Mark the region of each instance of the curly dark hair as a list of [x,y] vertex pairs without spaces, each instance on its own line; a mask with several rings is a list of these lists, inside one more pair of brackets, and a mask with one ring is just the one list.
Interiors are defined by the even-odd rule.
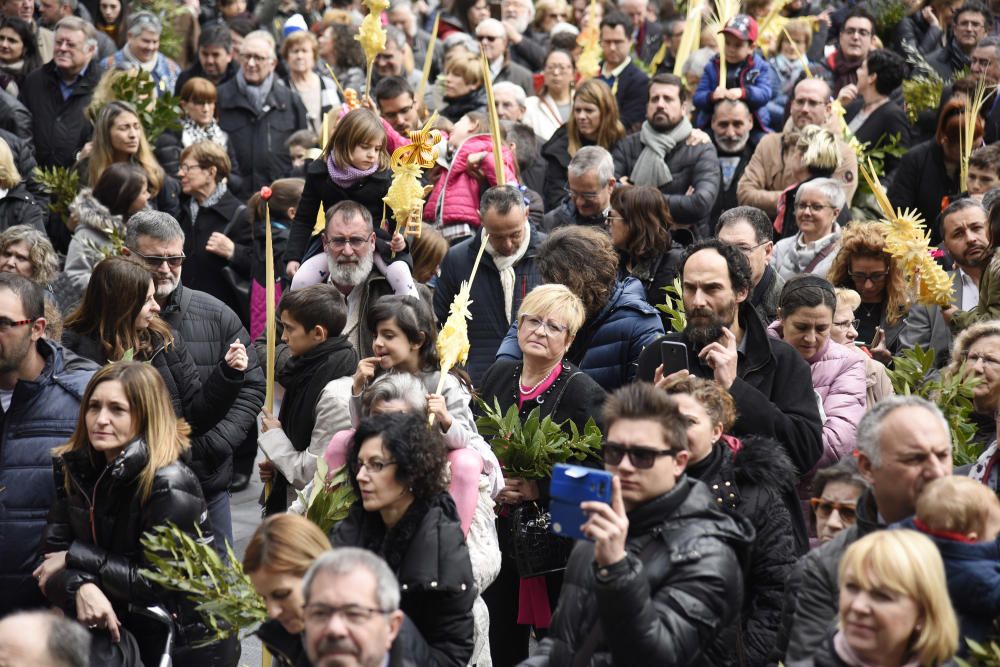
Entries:
[[356,494],[360,498],[360,489],[357,479],[359,468],[359,452],[363,443],[370,438],[381,436],[383,446],[396,464],[393,468],[395,480],[410,489],[415,499],[428,500],[447,490],[446,472],[447,452],[443,438],[437,429],[428,428],[426,419],[421,416],[405,413],[386,413],[362,419],[353,437],[347,457],[347,466],[350,482]]
[[619,258],[607,233],[595,227],[572,225],[559,228],[550,234],[537,249],[536,262],[540,274],[545,282],[565,285],[583,301],[587,319],[599,313],[609,300],[615,287]]
[[708,249],[713,249],[724,258],[727,264],[732,290],[737,294],[742,291],[749,291],[752,286],[752,274],[748,259],[740,250],[715,238],[708,238],[697,242],[688,247],[684,254],[681,266],[681,276],[683,277],[684,267],[691,256],[700,251]]

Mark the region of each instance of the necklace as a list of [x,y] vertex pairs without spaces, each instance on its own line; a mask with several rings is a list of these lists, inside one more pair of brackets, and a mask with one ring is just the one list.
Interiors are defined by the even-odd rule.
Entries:
[[881,302],[869,305],[867,304],[861,304],[863,314],[866,319],[870,319],[880,312],[882,306]]
[[560,365],[561,360],[549,368],[539,382],[529,388],[525,388],[526,386],[523,380],[523,369],[519,379],[519,390],[521,394],[526,396],[534,393],[538,388],[542,384],[546,381],[556,368]]

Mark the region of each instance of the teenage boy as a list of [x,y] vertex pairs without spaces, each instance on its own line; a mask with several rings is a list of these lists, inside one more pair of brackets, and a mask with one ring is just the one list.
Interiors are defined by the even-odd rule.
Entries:
[[[770,118],[766,106],[773,96],[772,84],[775,75],[764,57],[755,51],[755,44],[758,34],[758,25],[752,17],[746,14],[738,14],[728,22],[722,32],[725,39],[725,47],[721,55],[716,55],[706,66],[693,99],[694,105],[698,112],[697,125],[702,128],[709,127],[715,103],[724,99],[745,101],[754,116],[754,130],[758,135],[768,131]],[[720,81],[720,57],[726,57],[726,81]]]
[[278,372],[277,381],[286,389],[278,419],[264,409],[259,418],[258,445],[268,458],[259,464],[262,481],[273,481],[271,492],[265,502],[265,515],[286,511],[289,502],[295,499],[295,491],[303,489],[315,476],[317,456],[321,455],[334,433],[351,425],[336,417],[345,414],[346,398],[324,390],[329,382],[354,373],[358,362],[357,353],[343,332],[346,321],[346,310],[340,292],[333,286],[323,284],[285,293],[278,305],[278,313],[283,329],[281,337],[292,356]]

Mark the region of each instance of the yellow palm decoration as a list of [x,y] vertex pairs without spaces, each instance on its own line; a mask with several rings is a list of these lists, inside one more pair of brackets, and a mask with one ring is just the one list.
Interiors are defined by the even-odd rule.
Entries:
[[[449,309],[449,316],[437,337],[436,346],[440,361],[440,379],[435,393],[442,394],[447,374],[456,365],[467,361],[470,345],[468,334],[468,321],[472,319],[470,308],[472,301],[470,297],[471,287],[474,280],[489,238],[488,234],[483,231],[481,245],[468,280],[463,281]],[[430,424],[434,423],[434,415],[430,416]]]
[[727,77],[727,64],[725,54],[725,36],[722,31],[732,18],[734,18],[740,11],[740,0],[716,0],[716,11],[713,15],[710,24],[715,33],[718,46],[719,56],[719,85],[725,88]]
[[987,86],[984,76],[979,78],[972,98],[967,102],[964,117],[964,122],[959,126],[960,134],[959,139],[961,155],[960,160],[960,191],[967,191],[968,164],[971,154],[976,147],[975,132],[977,121],[989,90],[993,86]]
[[405,225],[407,234],[420,235],[420,224],[424,203],[424,191],[420,181],[422,170],[434,167],[439,153],[435,147],[441,140],[440,131],[430,129],[436,117],[436,113],[427,122],[421,130],[408,132],[411,143],[398,148],[392,153],[390,166],[393,172],[393,180],[383,201],[392,210],[397,223],[397,231]]
[[369,12],[363,19],[358,33],[355,38],[362,46],[365,53],[367,64],[367,74],[365,94],[371,96],[371,83],[373,64],[376,56],[385,49],[387,34],[381,23],[381,13],[389,8],[389,0],[362,0],[363,4],[368,8]]
[[673,72],[674,76],[682,76],[682,69],[684,64],[698,47],[702,24],[702,16],[705,5],[705,0],[691,0],[688,7],[685,26],[678,49]]
[[931,256],[929,232],[925,229],[924,222],[916,211],[893,209],[886,192],[879,181],[870,160],[859,164],[859,170],[871,190],[878,205],[884,216],[882,223],[886,231],[886,250],[901,269],[914,299],[920,304],[946,306],[951,303],[953,285],[947,274]]
[[577,43],[582,49],[581,54],[577,62],[577,70],[580,74],[582,79],[589,79],[597,76],[600,71],[600,61],[602,57],[602,50],[600,46],[599,23],[596,19],[596,0],[591,0],[587,10],[589,17],[587,27],[582,29],[577,38]]

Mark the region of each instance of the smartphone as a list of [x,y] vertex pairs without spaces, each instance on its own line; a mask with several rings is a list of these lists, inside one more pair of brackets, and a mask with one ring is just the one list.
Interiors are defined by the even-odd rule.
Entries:
[[660,354],[664,377],[681,370],[689,370],[688,363],[688,350],[684,343],[673,341],[662,341],[660,344]]
[[610,505],[612,489],[612,474],[603,470],[567,464],[555,464],[550,485],[550,504],[549,508],[551,517],[550,530],[560,536],[575,539],[587,539],[579,530],[587,520],[589,516],[580,509],[580,504],[585,501],[601,501]]

